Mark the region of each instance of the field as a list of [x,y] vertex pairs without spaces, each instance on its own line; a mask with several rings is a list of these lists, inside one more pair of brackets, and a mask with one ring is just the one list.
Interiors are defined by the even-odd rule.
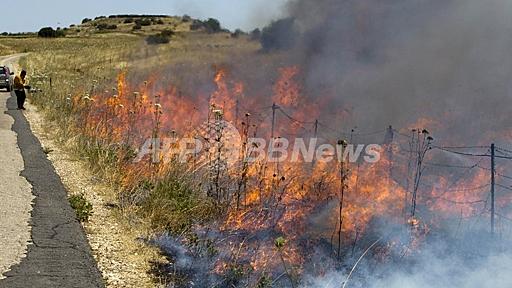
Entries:
[[[29,82],[33,89],[30,99],[44,117],[44,123],[35,118],[46,139],[53,139],[49,143],[60,146],[57,150],[84,164],[94,177],[100,177],[103,188],[93,188],[102,191],[83,196],[111,199],[118,211],[111,212],[124,228],[133,230],[125,234],[148,239],[168,231],[179,234],[188,234],[193,224],[205,223],[220,216],[224,209],[219,209],[208,199],[198,193],[187,180],[171,171],[166,175],[156,178],[150,175],[131,175],[134,171],[125,160],[119,158],[129,152],[114,146],[113,140],[98,132],[99,126],[92,133],[83,121],[95,121],[94,117],[86,114],[88,108],[81,104],[98,94],[121,94],[123,88],[119,77],[124,77],[134,86],[143,86],[149,81],[162,82],[152,91],[169,89],[167,81],[185,88],[195,82],[205,86],[215,86],[214,77],[220,67],[233,67],[236,59],[259,57],[254,62],[262,61],[271,62],[268,56],[259,53],[260,47],[258,41],[251,41],[248,36],[232,37],[230,33],[209,34],[202,32],[181,31],[173,37],[171,43],[166,45],[146,45],[145,36],[177,25],[152,25],[152,31],[145,30],[133,32],[120,26],[115,32],[100,32],[92,28],[90,23],[81,27],[81,32],[64,38],[46,39],[32,36],[22,37],[0,37],[1,54],[28,53],[21,61],[20,66],[29,72]],[[148,186],[156,185],[151,197],[141,205],[123,197],[126,193],[140,193],[140,184]],[[154,262],[153,275],[155,283],[170,281],[159,272],[160,265],[168,265],[157,255],[147,251],[144,261]],[[125,250],[141,251],[134,239],[118,236],[133,244],[124,245]],[[113,271],[108,259],[98,259],[104,273],[109,274]],[[75,165],[64,162],[61,173],[68,176],[66,169],[81,170]],[[135,287],[145,287],[145,282],[137,282],[135,276],[128,285]],[[96,225],[85,223],[90,231],[102,231]],[[75,192],[84,188],[76,188],[77,183],[70,183],[71,190]],[[121,240],[103,240],[113,238],[99,235],[101,241],[116,241]],[[108,19],[95,22],[113,24]],[[107,279],[114,288],[118,282]],[[188,212],[192,210],[197,211],[192,215]],[[192,89],[187,92],[197,92]]]
[[[371,6],[350,14],[353,26],[335,25],[305,13],[300,15],[311,30],[295,38],[294,22],[288,18],[270,25],[280,29],[265,30],[260,38],[243,32],[235,33],[216,28],[215,21],[200,22],[184,17],[157,17],[134,30],[137,21],[128,17],[100,18],[66,29],[67,37],[46,39],[27,35],[0,38],[2,53],[28,53],[20,63],[27,70],[33,91],[29,99],[44,115],[46,131],[105,185],[111,211],[130,237],[149,247],[158,247],[162,254],[143,258],[155,284],[178,287],[358,287],[401,287],[399,279],[421,278],[427,283],[439,273],[448,287],[464,282],[474,269],[485,272],[487,263],[508,263],[510,255],[505,241],[497,241],[496,234],[505,239],[510,236],[510,168],[510,124],[505,103],[508,95],[502,85],[488,85],[509,78],[508,70],[497,64],[501,58],[498,52],[485,59],[473,56],[479,53],[452,51],[452,35],[465,33],[446,33],[424,18],[427,28],[403,27],[399,38],[380,36],[381,27],[395,31],[396,23]],[[72,203],[82,203],[81,214],[86,220],[91,199],[77,198]],[[294,158],[292,150],[305,150],[314,141],[313,155]],[[382,27],[358,15],[364,13],[384,18]],[[430,266],[461,270],[455,277]],[[452,67],[474,67],[485,64],[487,69],[456,69]],[[416,39],[420,35],[432,40],[427,45]],[[445,25],[459,32],[459,22]],[[499,259],[492,257],[495,251],[503,251]],[[391,15],[402,13],[386,6]],[[489,107],[502,113],[484,113]],[[486,283],[488,277],[481,277],[477,283]],[[200,29],[192,29],[193,23],[202,25]],[[460,269],[457,261],[468,263]]]

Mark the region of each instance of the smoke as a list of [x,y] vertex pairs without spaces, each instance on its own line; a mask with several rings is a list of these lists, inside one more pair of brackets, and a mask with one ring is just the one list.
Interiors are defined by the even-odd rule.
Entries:
[[336,272],[332,271],[321,277],[305,276],[302,287],[323,288],[341,288],[346,281],[346,287],[369,288],[400,288],[404,287],[412,288],[447,287],[469,288],[490,287],[509,287],[512,282],[512,276],[507,272],[512,262],[512,257],[510,253],[500,253],[476,258],[456,256],[446,250],[445,244],[439,243],[416,255],[415,263],[411,266],[406,266],[411,264],[406,262],[401,265],[388,265],[381,269],[371,268],[366,264],[362,264],[358,267],[358,271],[349,278],[347,277],[348,273]]
[[[402,0],[377,1],[373,0],[321,0],[317,1],[299,0],[289,2],[289,12],[302,32],[302,41],[297,50],[296,58],[305,70],[307,94],[312,98],[327,95],[336,95],[337,104],[350,110],[352,117],[345,120],[344,126],[375,127],[381,128],[387,123],[406,128],[420,118],[440,119],[444,127],[439,136],[460,135],[460,140],[478,142],[487,131],[502,131],[510,120],[506,107],[511,104],[509,78],[512,71],[509,52],[512,42],[512,19],[506,15],[512,7],[510,1],[494,0],[485,2],[474,0],[467,1],[451,0],[447,1],[429,0],[408,1]],[[490,132],[487,138],[494,136]]]
[[153,271],[159,276],[169,277],[168,282],[170,282],[169,287],[210,287],[218,280],[216,276],[212,271],[212,260],[207,256],[205,251],[200,250],[205,247],[200,246],[192,248],[184,244],[183,239],[176,238],[165,233],[149,240],[148,243],[155,246],[164,251],[166,256],[172,258],[172,262],[159,269],[159,271]]
[[480,262],[469,267],[464,259],[457,258],[453,259],[437,258],[435,254],[421,260],[425,261],[419,265],[410,273],[399,273],[391,275],[378,283],[372,286],[374,288],[396,288],[400,287],[421,288],[425,288],[430,287],[434,284],[439,287],[462,287],[467,288],[490,287],[508,287],[512,281],[512,276],[507,272],[512,262],[512,257],[507,254],[501,254],[496,256],[492,256],[480,260]]
[[[273,93],[270,83],[278,79],[277,68],[297,65],[302,71],[298,81],[305,86],[299,93],[311,103],[322,103],[320,114],[321,122],[347,130],[357,126],[366,131],[380,130],[391,124],[396,128],[428,128],[439,143],[465,146],[487,145],[492,141],[506,143],[511,135],[509,108],[512,102],[509,80],[512,70],[509,52],[512,45],[512,19],[508,16],[512,3],[504,0],[343,0],[296,0],[289,3],[287,13],[300,37],[288,53],[271,53],[245,59],[245,55],[230,55],[231,73],[246,82],[249,106],[264,107],[272,103],[268,96]],[[456,215],[463,206],[448,202],[436,212],[428,206],[440,198],[425,197],[419,214],[424,222],[436,224],[419,234],[427,239],[419,239],[400,230],[409,229],[403,225],[394,226],[383,219],[372,219],[366,233],[355,241],[353,247],[343,247],[341,260],[332,253],[332,223],[327,220],[337,213],[337,202],[319,205],[318,214],[309,215],[308,231],[301,236],[308,241],[309,234],[315,234],[319,250],[308,256],[302,279],[303,287],[340,287],[360,255],[379,237],[384,238],[358,265],[347,287],[492,287],[509,287],[512,280],[505,269],[512,265],[511,252],[502,249],[510,244],[510,231],[504,234],[498,246],[489,235],[488,201],[479,195],[471,215]],[[177,262],[178,270],[183,266],[192,279],[203,279],[213,264],[201,257],[194,259],[180,247],[172,243],[164,249],[172,256],[182,260]],[[447,196],[467,171],[456,172],[435,168],[435,176],[446,176],[448,183],[438,183],[440,177],[424,178],[421,184],[440,187]],[[186,85],[204,91],[204,96],[214,89],[195,79]],[[188,65],[173,65],[171,75],[182,75],[192,70]],[[474,159],[449,159],[462,166],[475,165]],[[277,38],[286,39],[291,31],[277,28]],[[405,178],[408,171],[391,171],[394,178]],[[201,69],[199,79],[212,79],[207,69]],[[207,263],[206,267],[186,268],[189,262]],[[475,196],[468,193],[460,201],[474,201]],[[375,204],[363,199],[364,208],[371,209]],[[291,108],[308,110],[299,104]],[[498,208],[506,215],[506,206]],[[351,243],[354,235],[347,235]]]
[[[512,6],[510,1],[451,0],[447,1],[427,0],[410,1],[402,0],[298,0],[289,2],[288,13],[301,33],[301,39],[292,53],[295,61],[300,63],[305,77],[305,94],[314,100],[333,95],[336,103],[331,103],[322,114],[331,115],[337,113],[335,107],[345,107],[351,114],[338,124],[346,128],[357,126],[370,130],[380,129],[389,124],[402,128],[414,126],[421,118],[430,119],[428,127],[441,142],[463,145],[487,145],[492,141],[505,143],[509,141],[511,117],[508,111],[512,104],[510,78],[512,71],[510,52],[512,45],[512,20],[509,16]],[[431,233],[422,249],[404,258],[390,256],[389,262],[379,262],[371,255],[360,264],[348,287],[396,288],[457,287],[510,287],[512,277],[507,271],[512,264],[512,254],[494,245],[495,239],[488,237],[488,223],[478,223],[462,232],[455,232],[458,228],[450,219],[436,227],[438,231]],[[320,277],[306,273],[303,279],[303,287],[341,287],[348,274],[347,269],[333,269]],[[502,245],[509,246],[510,240],[506,237],[500,240]],[[351,267],[356,260],[351,258],[345,262]],[[360,255],[365,251],[359,247],[356,254]],[[389,226],[383,226],[382,230],[389,230]]]

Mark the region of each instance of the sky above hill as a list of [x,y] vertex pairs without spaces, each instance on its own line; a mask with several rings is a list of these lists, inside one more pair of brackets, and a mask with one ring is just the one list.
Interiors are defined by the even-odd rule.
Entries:
[[10,1],[3,5],[11,6],[15,3],[20,3],[20,8],[7,7],[7,13],[3,13],[0,23],[0,32],[24,32],[37,31],[43,26],[60,27],[66,27],[72,24],[80,23],[83,18],[93,18],[97,16],[117,14],[159,14],[180,15],[187,14],[193,17],[202,19],[211,17],[219,19],[225,28],[232,29],[240,28],[244,30],[248,30],[264,26],[272,20],[277,18],[282,14],[283,6],[288,0],[154,0],[133,1],[111,0],[55,0],[51,1],[31,0],[25,0],[20,2]]

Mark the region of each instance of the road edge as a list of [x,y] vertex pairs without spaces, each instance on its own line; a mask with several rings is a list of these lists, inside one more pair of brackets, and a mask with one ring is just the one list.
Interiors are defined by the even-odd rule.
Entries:
[[18,144],[26,167],[21,174],[32,186],[32,192],[35,197],[30,221],[32,242],[28,245],[27,256],[18,264],[13,266],[10,271],[3,274],[6,278],[0,281],[0,287],[104,287],[101,275],[94,259],[82,225],[76,220],[76,216],[67,199],[67,192],[53,166],[44,153],[40,143],[30,129],[30,125],[24,115],[19,111],[15,109],[16,104],[15,97],[11,96],[7,101],[8,114],[15,120],[12,129],[17,135]]

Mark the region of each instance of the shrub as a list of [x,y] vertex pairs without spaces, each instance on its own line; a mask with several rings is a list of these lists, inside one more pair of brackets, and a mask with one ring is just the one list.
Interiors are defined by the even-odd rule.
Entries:
[[261,30],[258,28],[257,28],[252,31],[251,31],[250,35],[250,39],[254,41],[259,41],[261,37]]
[[100,23],[102,24],[99,24],[95,27],[99,30],[114,30],[118,28],[118,26],[114,24],[108,25],[110,24],[104,23]]
[[145,218],[149,219],[151,224],[152,228],[159,229],[163,228],[173,233],[181,233],[188,230],[193,224],[204,223],[210,221],[218,216],[223,207],[215,203],[210,199],[203,196],[200,191],[196,189],[189,178],[180,171],[171,171],[157,182],[151,185],[145,185],[146,188],[133,193],[142,193],[148,196],[142,198],[138,206],[138,213]]
[[234,38],[239,38],[240,36],[245,34],[245,32],[244,32],[240,29],[236,29],[232,34],[231,32],[231,37]]
[[163,25],[165,24],[163,20],[159,19],[156,21],[156,24]]
[[217,33],[221,31],[222,31],[222,29],[219,21],[213,18],[209,18],[207,21],[203,22],[207,32],[210,33]]
[[133,28],[133,30],[141,30],[142,28],[143,27],[139,24],[136,24]]
[[142,26],[150,26],[152,23],[150,19],[139,19],[135,21],[136,24]]
[[202,22],[204,21],[199,20],[195,20],[191,23],[190,28],[193,31],[201,29],[205,27],[204,23]]
[[160,33],[163,37],[164,36],[170,37],[174,35],[176,33],[172,30],[168,29],[164,30]]
[[93,205],[89,202],[87,200],[84,195],[71,195],[68,200],[71,206],[75,211],[77,218],[80,222],[87,222],[89,219],[93,212]]
[[134,22],[133,18],[128,18],[123,21],[125,24],[129,24]]
[[84,24],[85,24],[92,21],[92,20],[88,18],[84,18],[81,23]]
[[151,45],[166,44],[170,42],[170,36],[166,35],[163,35],[162,33],[158,33],[160,34],[152,35],[148,36],[146,39],[147,44]]
[[297,40],[299,35],[293,18],[288,18],[279,20],[272,23],[268,26],[263,29],[260,40],[263,50],[267,51],[274,50],[281,50],[288,49],[292,48],[295,44]]
[[182,22],[186,22],[185,23],[192,21],[192,20],[191,16],[185,14],[185,15],[182,16]]
[[95,17],[94,20],[99,20],[108,18],[105,16],[97,16],[99,17]]
[[51,27],[44,27],[39,30],[38,35],[39,37],[48,38],[63,37],[64,35],[64,31],[60,30],[55,30]]

